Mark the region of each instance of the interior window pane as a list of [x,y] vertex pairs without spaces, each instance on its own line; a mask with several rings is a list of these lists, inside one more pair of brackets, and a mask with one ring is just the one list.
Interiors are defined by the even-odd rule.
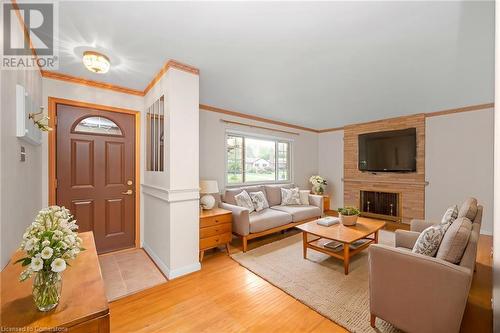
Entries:
[[230,184],[243,183],[243,155],[242,157],[243,137],[231,136],[227,136],[227,182]]
[[275,167],[276,150],[276,145],[275,141],[250,138],[245,138],[245,178],[245,182],[274,181],[276,180]]
[[278,180],[282,181],[289,180],[289,148],[288,150],[289,145],[288,143],[280,142],[278,144]]
[[146,150],[147,168],[148,171],[164,171],[164,153],[165,147],[164,132],[165,128],[164,119],[164,97],[162,96],[157,100],[147,109],[147,143],[146,141],[147,146]]
[[88,117],[83,119],[79,122],[75,128],[75,132],[90,133],[95,134],[118,135],[122,135],[122,132],[116,123],[106,118],[100,117]]

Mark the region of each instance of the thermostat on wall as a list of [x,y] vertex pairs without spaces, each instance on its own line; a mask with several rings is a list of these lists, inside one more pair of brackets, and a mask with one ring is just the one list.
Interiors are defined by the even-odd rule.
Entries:
[[41,144],[42,135],[40,130],[36,126],[29,118],[29,114],[34,111],[34,107],[33,102],[26,90],[22,85],[16,84],[16,136],[21,139],[31,144],[37,145]]

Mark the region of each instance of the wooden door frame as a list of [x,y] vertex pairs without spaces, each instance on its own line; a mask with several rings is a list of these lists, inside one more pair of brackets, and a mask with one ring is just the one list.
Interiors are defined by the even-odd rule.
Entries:
[[140,111],[109,106],[90,103],[74,100],[52,97],[48,97],[48,107],[49,127],[54,130],[48,132],[48,199],[49,205],[56,205],[56,146],[57,124],[56,118],[57,112],[57,105],[61,104],[70,106],[87,108],[105,111],[129,114],[135,116],[135,247],[140,249],[140,165],[141,167],[140,158],[141,128],[140,124],[141,118],[141,113]]

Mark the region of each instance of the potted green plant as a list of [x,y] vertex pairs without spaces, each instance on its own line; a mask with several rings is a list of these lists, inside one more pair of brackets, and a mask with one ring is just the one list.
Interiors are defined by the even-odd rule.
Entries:
[[356,224],[358,217],[360,213],[359,209],[358,209],[354,207],[346,207],[342,208],[338,208],[339,217],[343,225],[348,226],[352,226]]

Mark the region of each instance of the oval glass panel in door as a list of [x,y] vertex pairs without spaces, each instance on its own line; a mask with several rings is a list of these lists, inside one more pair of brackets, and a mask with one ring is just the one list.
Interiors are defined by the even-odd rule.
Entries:
[[102,117],[92,116],[94,117],[88,117],[83,119],[75,126],[74,131],[81,133],[113,135],[121,136],[122,132],[118,125],[109,119]]

